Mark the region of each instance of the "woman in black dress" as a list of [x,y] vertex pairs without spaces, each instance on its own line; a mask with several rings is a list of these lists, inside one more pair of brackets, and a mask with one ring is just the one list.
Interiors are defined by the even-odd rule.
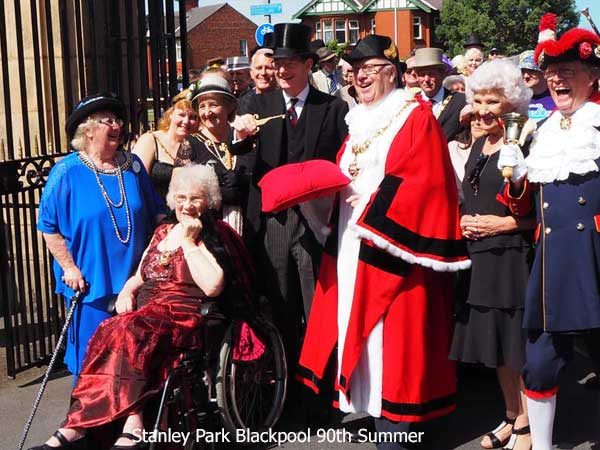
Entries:
[[153,185],[158,194],[164,199],[167,193],[174,165],[180,148],[187,145],[187,138],[199,128],[198,114],[192,105],[191,100],[187,98],[188,91],[184,91],[175,97],[172,104],[165,112],[160,120],[156,131],[149,131],[140,137],[135,146],[133,152],[139,156],[152,180]]
[[[255,153],[249,149],[234,150],[234,146],[252,146],[252,140],[245,140],[233,145],[233,128],[229,125],[235,116],[237,108],[237,101],[231,92],[229,85],[224,78],[216,74],[207,73],[194,86],[190,87],[191,97],[200,121],[199,131],[188,138],[189,145],[181,148],[177,155],[179,164],[197,163],[212,166],[218,176],[222,197],[222,219],[241,235],[243,231],[243,221],[252,169],[254,164]],[[237,152],[246,154],[236,156]]]
[[476,140],[466,164],[463,182],[464,202],[462,206],[461,228],[466,239],[472,264],[470,287],[466,307],[458,316],[451,354],[451,359],[471,363],[478,363],[496,369],[506,407],[506,418],[497,428],[483,437],[480,445],[484,448],[530,449],[531,444],[520,370],[524,361],[525,334],[522,325],[524,301],[529,269],[528,265],[531,247],[529,230],[534,226],[533,220],[517,218],[511,215],[507,207],[495,199],[504,181],[497,167],[499,151],[504,142],[504,133],[500,117],[508,112],[518,112],[526,114],[531,92],[523,83],[519,70],[507,60],[497,60],[482,65],[467,81],[467,98],[473,107],[473,111],[487,135]]

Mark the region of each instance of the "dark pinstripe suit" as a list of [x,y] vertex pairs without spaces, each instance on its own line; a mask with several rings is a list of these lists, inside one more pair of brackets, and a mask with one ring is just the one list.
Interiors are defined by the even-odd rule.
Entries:
[[[322,248],[308,227],[298,208],[292,208],[274,215],[261,214],[261,195],[257,183],[268,171],[287,162],[299,162],[318,158],[333,161],[347,133],[347,127],[344,118],[348,110],[347,104],[338,98],[322,93],[311,87],[299,120],[304,128],[304,135],[294,141],[285,120],[272,120],[261,128],[257,141],[256,164],[250,189],[248,204],[249,233],[253,243],[264,292],[273,308],[275,319],[282,333],[290,361],[295,362],[303,332],[303,320],[310,310]],[[276,91],[251,97],[245,111],[263,117],[285,113],[286,108],[282,91]],[[299,153],[293,148],[294,142],[298,142],[303,150]]]

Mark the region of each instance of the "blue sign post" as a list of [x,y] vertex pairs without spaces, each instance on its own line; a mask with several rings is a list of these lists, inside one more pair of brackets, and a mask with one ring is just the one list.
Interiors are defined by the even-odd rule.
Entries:
[[267,23],[260,25],[257,29],[255,33],[255,39],[258,45],[262,46],[264,42],[264,38],[265,34],[270,33],[274,31],[274,27],[270,23]]
[[273,4],[267,4],[251,5],[250,12],[251,16],[259,15],[263,15],[282,14],[282,3],[275,3]]

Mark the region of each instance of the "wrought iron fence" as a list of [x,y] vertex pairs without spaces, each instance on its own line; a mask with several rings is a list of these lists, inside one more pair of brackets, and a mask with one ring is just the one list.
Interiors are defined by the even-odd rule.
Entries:
[[181,62],[176,59],[177,39],[186,47],[185,0],[7,0],[0,2],[0,23],[5,30],[12,24],[15,32],[0,33],[1,78],[4,114],[0,114],[0,251],[0,304],[3,322],[0,326],[0,345],[5,347],[8,376],[45,362],[54,349],[65,311],[63,302],[55,295],[50,256],[36,227],[39,200],[48,172],[58,159],[65,155],[68,147],[63,129],[66,118],[77,101],[85,95],[102,91],[116,92],[128,106],[130,135],[136,135],[152,127],[153,118],[159,117],[164,106],[180,87],[188,83],[186,53],[181,51]]

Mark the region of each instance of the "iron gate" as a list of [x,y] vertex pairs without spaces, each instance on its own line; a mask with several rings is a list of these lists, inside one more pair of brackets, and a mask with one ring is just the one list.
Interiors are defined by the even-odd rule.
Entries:
[[[36,227],[39,199],[49,171],[58,159],[66,154],[67,144],[63,130],[65,121],[76,102],[83,96],[100,91],[111,91],[120,96],[128,107],[130,136],[137,135],[152,126],[153,118],[159,117],[164,104],[187,82],[185,0],[0,0],[0,23],[5,30],[14,25],[14,32],[0,32],[1,71],[4,118],[0,115],[0,244],[0,305],[3,321],[0,325],[0,346],[5,346],[7,373],[12,376],[35,365],[43,365],[54,350],[65,312],[63,301],[55,295],[50,256]],[[179,62],[176,51],[179,43],[182,50]]]

